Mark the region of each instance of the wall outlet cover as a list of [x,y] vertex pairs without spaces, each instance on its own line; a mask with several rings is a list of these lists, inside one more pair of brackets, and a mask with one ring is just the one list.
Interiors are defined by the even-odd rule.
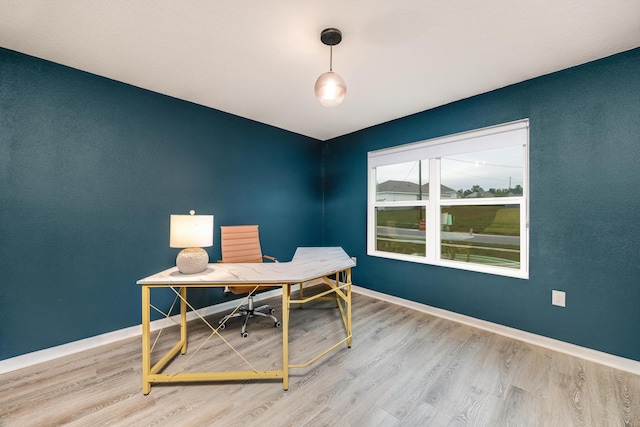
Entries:
[[566,293],[563,291],[556,290],[552,290],[552,304],[557,306],[564,307],[566,306]]

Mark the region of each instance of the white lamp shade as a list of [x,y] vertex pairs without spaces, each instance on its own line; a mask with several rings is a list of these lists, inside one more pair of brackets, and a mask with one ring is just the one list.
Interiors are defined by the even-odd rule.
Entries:
[[324,106],[330,107],[339,105],[344,100],[346,93],[346,84],[342,78],[335,72],[330,71],[320,75],[315,84],[315,95],[319,102]]
[[170,224],[170,247],[174,248],[209,247],[213,245],[213,235],[214,219],[213,215],[171,215]]

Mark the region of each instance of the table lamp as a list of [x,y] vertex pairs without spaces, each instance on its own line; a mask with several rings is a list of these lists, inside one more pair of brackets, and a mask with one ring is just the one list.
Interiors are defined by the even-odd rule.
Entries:
[[452,214],[450,214],[446,212],[442,213],[441,214],[441,222],[442,230],[445,231],[450,231],[450,227],[452,224]]
[[185,248],[176,256],[176,264],[180,272],[184,274],[193,274],[202,272],[206,269],[209,261],[208,253],[202,247],[209,247],[213,245],[213,233],[214,219],[213,215],[195,215],[195,211],[191,210],[189,215],[170,215],[170,247],[175,248]]

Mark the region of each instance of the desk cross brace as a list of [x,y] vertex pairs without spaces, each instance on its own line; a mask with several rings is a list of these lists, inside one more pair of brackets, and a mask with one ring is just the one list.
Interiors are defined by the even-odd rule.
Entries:
[[347,336],[321,353],[304,363],[298,364],[288,364],[289,368],[303,368],[310,365],[345,342],[350,349],[352,345],[351,314],[351,273],[350,269],[346,271],[347,276],[341,285],[338,272],[335,276],[335,281],[331,281],[327,276],[323,277],[322,281],[330,287],[330,289],[306,298],[302,296],[302,288],[303,284],[300,285],[300,290],[301,298],[296,300],[290,300],[288,304],[304,304],[318,299],[322,300],[331,299],[333,298],[323,298],[327,295],[334,293],[336,304],[340,311],[343,323]]

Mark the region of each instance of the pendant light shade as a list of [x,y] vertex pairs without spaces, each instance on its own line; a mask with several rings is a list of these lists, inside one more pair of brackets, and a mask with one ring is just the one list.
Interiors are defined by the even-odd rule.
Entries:
[[323,44],[330,46],[330,70],[320,75],[315,84],[315,95],[322,106],[332,107],[341,104],[345,97],[346,93],[346,84],[342,78],[332,70],[332,47],[340,43],[342,38],[342,34],[338,29],[332,28],[327,28],[321,32],[321,40]]
[[343,79],[336,73],[332,71],[321,74],[315,84],[315,95],[321,105],[330,107],[339,105],[344,100],[346,93],[346,85]]

